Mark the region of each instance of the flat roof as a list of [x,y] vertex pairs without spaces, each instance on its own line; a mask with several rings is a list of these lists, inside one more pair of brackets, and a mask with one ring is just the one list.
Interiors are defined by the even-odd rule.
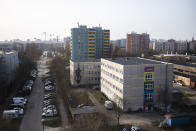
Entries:
[[[163,62],[154,60],[148,59],[137,57],[119,57],[117,58],[103,58],[105,59],[119,64],[124,65],[131,65],[146,64],[166,64],[166,62]],[[169,62],[168,64],[170,64]]]
[[94,59],[90,60],[77,60],[79,61],[70,60],[73,62],[100,62],[102,60],[98,59]]
[[16,51],[11,50],[13,51],[4,51],[0,50],[0,54],[9,54],[16,53]]

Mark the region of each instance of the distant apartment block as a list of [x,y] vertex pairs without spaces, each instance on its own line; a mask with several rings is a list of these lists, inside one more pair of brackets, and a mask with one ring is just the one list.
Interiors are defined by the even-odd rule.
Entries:
[[156,52],[159,53],[177,53],[175,52],[180,53],[188,53],[195,50],[196,46],[196,42],[192,41],[188,42],[189,41],[176,41],[172,39],[171,39],[167,41],[154,41],[150,42],[150,49],[151,49]]
[[[137,110],[151,111],[156,106],[161,103],[162,103],[160,99],[166,96],[170,99],[170,93],[172,88],[173,74],[173,64],[157,61],[135,57],[129,57],[125,58],[105,58],[101,59],[101,91],[111,100],[117,104],[121,109],[125,111],[130,110],[136,111]],[[165,95],[164,95],[159,92],[165,92]]]
[[149,47],[150,39],[149,34],[145,33],[139,34],[132,32],[131,34],[127,34],[126,46],[127,52],[133,54],[148,53],[149,49]]
[[111,44],[115,46],[115,47],[122,48],[126,48],[126,39],[117,39],[119,40],[115,40],[111,41]]
[[97,59],[110,57],[110,44],[109,46],[110,38],[110,30],[103,29],[100,27],[87,28],[87,26],[80,26],[77,28],[72,28],[71,31],[71,38],[72,42],[71,49],[72,54],[71,59],[74,61],[83,61]]
[[120,39],[120,48],[126,48],[126,39]]
[[74,86],[92,85],[99,85],[100,83],[100,59],[94,59],[96,60],[91,60],[85,61],[75,62],[71,60],[70,61],[70,76],[71,84]]

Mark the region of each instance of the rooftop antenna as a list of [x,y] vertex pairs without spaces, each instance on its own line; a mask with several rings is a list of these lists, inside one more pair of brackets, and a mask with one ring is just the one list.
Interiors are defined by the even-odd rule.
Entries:
[[79,22],[77,22],[78,26],[79,29]]

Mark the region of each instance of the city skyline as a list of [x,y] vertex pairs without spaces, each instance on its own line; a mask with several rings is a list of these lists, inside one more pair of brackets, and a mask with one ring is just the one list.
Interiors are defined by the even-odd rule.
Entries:
[[107,1],[101,0],[97,1],[97,0],[92,1],[88,0],[81,1],[73,0],[74,1],[58,0],[54,1],[50,0],[44,0],[40,1],[36,0],[31,0],[27,1],[23,0],[14,1],[8,0],[2,0],[0,3],[0,14],[1,18],[0,27],[0,41],[7,40],[18,39],[22,39],[22,40],[38,38],[43,40],[44,36],[43,32],[48,32],[47,39],[49,39],[51,34],[55,34],[54,37],[58,36],[61,38],[68,36],[71,36],[71,28],[77,27],[77,23],[91,27],[98,26],[100,25],[105,28],[111,30],[111,40],[126,38],[126,34],[134,31],[138,33],[146,33],[150,34],[150,38],[163,39],[168,39],[172,38],[178,40],[190,40],[194,37],[196,37],[196,31],[194,28],[196,22],[196,18],[195,9],[196,1],[192,0],[183,0],[179,1],[175,0],[172,1],[168,0],[164,1],[156,0],[143,1],[145,0],[134,1],[130,0],[114,1],[109,0]]

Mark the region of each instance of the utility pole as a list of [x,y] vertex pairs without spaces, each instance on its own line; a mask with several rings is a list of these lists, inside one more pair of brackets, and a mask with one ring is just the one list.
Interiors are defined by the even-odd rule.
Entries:
[[46,32],[43,32],[45,39],[46,42]]

